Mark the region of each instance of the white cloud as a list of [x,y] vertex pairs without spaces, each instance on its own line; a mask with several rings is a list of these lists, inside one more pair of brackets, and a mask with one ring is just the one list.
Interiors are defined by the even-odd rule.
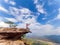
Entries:
[[8,2],[12,5],[13,5],[17,4],[13,1]]
[[30,25],[30,30],[32,31],[32,35],[34,35],[34,34],[39,36],[48,35],[60,35],[60,27],[57,27],[56,30],[54,26],[49,24],[44,25],[38,24],[40,23],[36,24],[32,23],[34,24]]
[[54,31],[56,32],[53,34],[57,35],[60,35],[60,27],[57,27]]
[[[13,16],[15,16],[18,21],[22,21],[24,23],[18,24],[17,28],[18,27],[25,27],[26,23],[27,23],[31,24],[36,23],[36,17],[33,15],[31,15],[32,12],[27,8],[22,8],[20,9],[13,7],[9,9],[11,10],[10,11]],[[31,17],[31,18],[30,19],[30,17]],[[24,20],[24,18],[25,18],[25,19]]]
[[47,13],[43,7],[44,5],[44,3],[40,5],[38,1],[39,0],[34,0],[34,4],[36,5],[36,8],[40,14],[41,13],[47,14]]
[[9,0],[3,0],[7,3],[8,3]]
[[[55,18],[51,20],[50,20],[46,23],[49,23],[53,21],[58,20],[60,19],[60,7],[58,10],[59,12]],[[54,11],[56,11],[55,9]]]
[[11,14],[15,16],[16,15],[30,15],[31,11],[29,9],[25,8],[21,8],[19,9],[15,7],[10,7],[9,9]]
[[0,27],[9,27],[9,24],[7,24],[2,21],[0,21]]
[[20,8],[20,12],[23,14],[30,15],[31,13],[31,11],[30,10],[26,8],[22,8],[21,10]]
[[14,16],[21,14],[19,13],[19,9],[14,7],[9,7],[10,14],[12,14]]
[[42,13],[46,13],[45,12],[41,5],[36,5],[36,7],[38,11],[38,12]]
[[4,12],[8,13],[8,10],[1,6],[0,7],[0,11],[4,11]]
[[34,4],[37,4],[38,2],[38,0],[34,0]]
[[58,9],[59,13],[56,18],[56,19],[60,19],[60,8]]
[[29,18],[26,20],[24,20],[25,23],[19,24],[18,23],[18,27],[26,28],[24,27],[26,27],[26,22],[27,24],[28,23],[31,25],[29,27],[32,32],[30,35],[32,34],[33,36],[34,34],[39,36],[48,35],[60,35],[60,30],[59,32],[60,28],[57,27],[56,29],[53,25],[47,24],[43,25],[37,22],[34,16],[33,18],[29,19]]
[[60,15],[59,13],[56,19],[60,19]]
[[0,27],[9,27],[9,24],[4,23],[4,21],[2,21],[6,19],[5,18],[1,16],[0,17]]
[[5,21],[10,20],[8,21],[16,22],[18,21],[13,18],[9,18],[0,16],[0,27],[9,27],[9,24],[5,23]]
[[26,24],[25,23],[22,23],[18,24],[17,28],[26,28]]
[[4,18],[6,19],[13,22],[17,22],[17,20],[13,18]]
[[15,5],[17,3],[13,1],[15,0],[4,0],[6,4],[7,3],[13,5]]
[[[32,12],[27,8],[21,8],[19,9],[14,7],[10,7],[9,9],[11,14],[14,16],[16,17],[14,18],[18,19],[16,20],[23,23],[17,24],[19,25],[16,27],[20,27],[25,28],[26,23],[32,24],[36,23],[36,17],[33,15],[31,15]],[[30,17],[31,17],[31,18],[30,19]]]
[[[30,24],[30,28],[34,28],[32,27],[36,28],[34,27],[38,24],[34,18],[30,19],[29,18],[26,20],[23,21],[25,22],[18,24],[17,28],[18,27],[20,27],[25,28],[26,26],[26,24]],[[31,27],[31,25],[32,25],[32,26]]]
[[[22,19],[23,16],[21,14],[21,18],[20,21],[21,19],[23,23],[18,24],[17,28],[18,27],[20,27],[25,28],[26,26],[26,24],[28,24],[32,25],[31,27],[32,27],[34,26],[31,24],[35,24],[36,23],[37,25],[37,22],[34,16],[31,17],[33,18]],[[27,16],[28,18],[29,16],[30,15]],[[23,15],[25,16],[27,15]]]
[[[28,22],[25,20],[29,20],[31,19],[28,17],[34,17],[35,16],[31,15],[32,12],[27,8],[21,8],[19,9],[14,7],[10,7],[9,10],[10,10],[10,14],[14,16],[15,16],[15,18],[19,21],[25,22],[23,21]],[[24,17],[25,19],[23,19]],[[27,19],[28,18],[29,18],[29,19]]]
[[43,18],[41,19],[43,20],[48,19],[45,17]]

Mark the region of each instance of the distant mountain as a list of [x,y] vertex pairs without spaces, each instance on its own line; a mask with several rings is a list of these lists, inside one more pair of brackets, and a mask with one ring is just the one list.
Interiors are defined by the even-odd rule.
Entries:
[[40,36],[32,35],[34,36],[27,36],[27,38],[38,39],[39,40],[43,40],[50,41],[56,43],[60,43],[60,35],[52,35]]
[[47,35],[49,36],[44,36],[45,38],[53,42],[60,43],[60,35]]

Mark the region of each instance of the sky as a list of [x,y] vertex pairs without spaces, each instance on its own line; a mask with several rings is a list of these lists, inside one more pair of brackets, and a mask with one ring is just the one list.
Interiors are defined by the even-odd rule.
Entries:
[[17,27],[20,28],[25,28],[27,23],[30,24],[29,27],[32,32],[30,35],[39,35],[37,36],[44,35],[60,35],[60,0],[0,0],[0,27],[9,27],[9,24],[5,23],[7,21],[11,21],[15,23],[16,25],[17,23]]

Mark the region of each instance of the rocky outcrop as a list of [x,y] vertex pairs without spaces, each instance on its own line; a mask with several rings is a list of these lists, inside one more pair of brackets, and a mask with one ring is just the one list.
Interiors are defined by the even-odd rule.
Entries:
[[29,29],[19,28],[0,28],[0,39],[4,39],[2,38],[6,39],[11,38],[9,39],[21,38],[21,36],[25,34],[30,32]]
[[25,28],[4,28],[0,27],[0,45],[28,45],[23,41],[21,41],[22,38],[21,37],[25,34],[30,32],[28,28],[24,29]]

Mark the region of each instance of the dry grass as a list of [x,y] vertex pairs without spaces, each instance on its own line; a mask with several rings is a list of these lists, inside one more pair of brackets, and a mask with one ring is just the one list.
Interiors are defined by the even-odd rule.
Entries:
[[0,45],[24,45],[24,43],[27,45],[34,45],[35,43],[35,45],[39,43],[39,45],[56,45],[54,43],[46,41],[40,40],[27,39],[22,39],[20,40],[14,40],[16,41],[10,40],[0,40]]

